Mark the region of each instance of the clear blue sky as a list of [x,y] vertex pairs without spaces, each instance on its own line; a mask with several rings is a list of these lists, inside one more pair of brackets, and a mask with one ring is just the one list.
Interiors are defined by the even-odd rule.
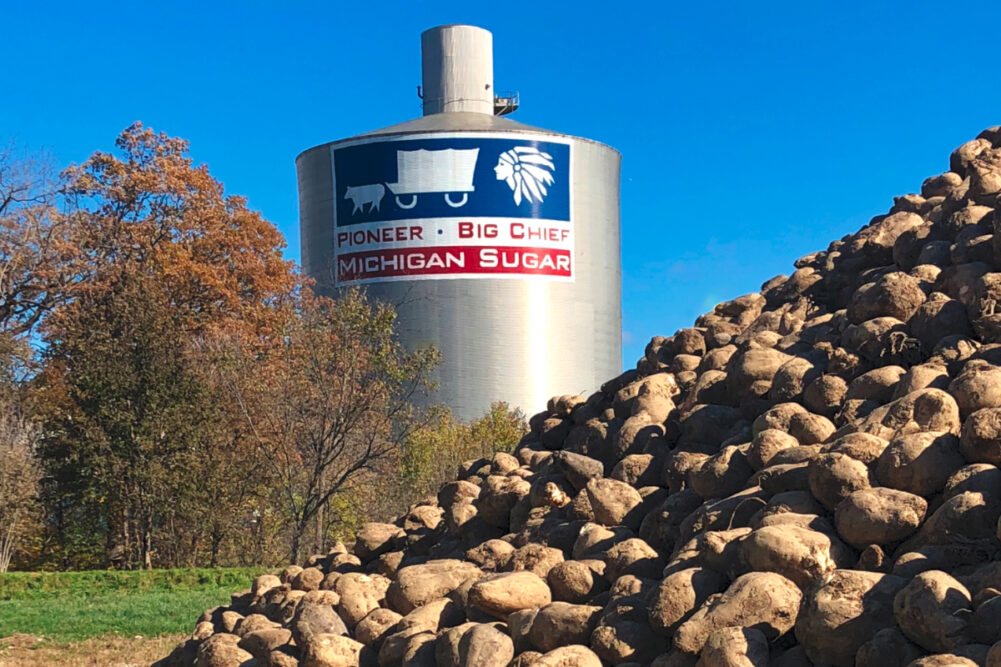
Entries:
[[521,91],[522,106],[515,120],[603,141],[623,153],[622,210],[624,364],[630,367],[652,335],[672,333],[718,302],[754,290],[776,273],[788,273],[795,259],[855,230],[891,205],[892,196],[918,190],[922,178],[948,169],[948,152],[986,127],[1001,123],[1001,77],[996,32],[997,2],[783,2],[765,3],[469,2],[243,3],[199,2],[7,2],[0,11],[0,143],[14,138],[23,147],[48,149],[60,162],[81,161],[96,149],[110,150],[116,134],[136,119],[191,142],[192,154],[233,192],[244,195],[286,234],[289,257],[299,259],[294,156],[307,147],[419,116],[419,34],[429,26],[468,22],[494,31],[496,89]]

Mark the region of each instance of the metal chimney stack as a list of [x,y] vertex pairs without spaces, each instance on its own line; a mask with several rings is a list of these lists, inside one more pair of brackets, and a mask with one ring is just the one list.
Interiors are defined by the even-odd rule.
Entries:
[[495,110],[494,106],[492,33],[482,28],[466,25],[449,25],[432,28],[421,34],[422,47],[423,111],[424,116],[446,112],[474,112],[493,115]]

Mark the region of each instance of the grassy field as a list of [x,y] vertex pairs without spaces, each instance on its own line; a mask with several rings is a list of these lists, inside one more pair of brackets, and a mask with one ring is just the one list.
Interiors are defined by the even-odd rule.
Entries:
[[[254,577],[268,570],[260,569],[199,569],[143,571],[139,572],[101,571],[58,573],[11,573],[0,575],[0,666],[29,663],[66,665],[129,664],[116,662],[111,655],[105,655],[94,662],[65,662],[58,659],[59,650],[79,656],[97,649],[133,655],[140,649],[136,644],[162,638],[152,643],[159,652],[167,644],[167,651],[182,634],[190,632],[198,616],[205,609],[228,602],[232,593],[247,588]],[[47,653],[46,662],[36,662]]]

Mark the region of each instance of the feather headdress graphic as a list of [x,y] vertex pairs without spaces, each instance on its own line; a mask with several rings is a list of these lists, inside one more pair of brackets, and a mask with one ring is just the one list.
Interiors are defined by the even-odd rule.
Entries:
[[499,156],[498,162],[494,169],[497,180],[504,180],[512,190],[516,205],[520,205],[523,199],[531,203],[541,203],[547,193],[547,187],[553,184],[554,180],[552,172],[555,168],[552,158],[549,154],[529,146],[523,146],[506,151]]

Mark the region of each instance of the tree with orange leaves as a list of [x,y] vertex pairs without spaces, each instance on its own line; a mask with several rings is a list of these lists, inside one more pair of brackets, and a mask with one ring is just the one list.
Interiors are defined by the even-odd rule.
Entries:
[[68,300],[74,285],[81,283],[86,276],[74,235],[69,213],[72,202],[65,198],[65,181],[50,165],[47,159],[28,156],[12,148],[0,150],[0,337],[7,339],[4,346],[32,331],[50,310]]
[[[69,190],[87,205],[78,212],[76,243],[93,270],[91,280],[75,288],[80,295],[111,290],[123,274],[140,274],[155,278],[166,290],[179,322],[190,332],[203,333],[214,330],[239,331],[251,336],[268,336],[281,321],[281,301],[296,290],[299,283],[291,262],[283,259],[284,238],[272,224],[247,207],[245,198],[226,194],[204,165],[196,166],[187,154],[188,142],[153,131],[137,123],[126,129],[115,142],[122,156],[97,152],[81,166],[68,169]],[[59,316],[71,315],[74,308],[68,306]],[[60,326],[58,317],[50,330],[57,333]]]
[[[221,487],[205,502],[204,485],[211,478],[236,486],[247,463],[228,406],[204,380],[194,354],[199,342],[224,334],[252,357],[279,341],[300,286],[292,264],[282,258],[283,239],[276,228],[246,206],[245,198],[225,195],[222,185],[187,156],[187,143],[135,124],[119,135],[117,155],[100,152],[65,173],[68,194],[76,198],[77,209],[70,214],[75,249],[87,275],[69,286],[67,299],[44,320],[45,367],[37,381],[36,401],[46,426],[40,450],[51,482],[47,490],[49,505],[67,513],[59,527],[68,530],[82,523],[104,533],[106,559],[123,567],[151,567],[156,559],[158,537],[197,496],[219,513],[230,511],[223,500],[233,492]],[[199,505],[177,521],[188,524],[206,508]],[[177,540],[177,535],[164,534],[164,540]],[[218,474],[220,465],[232,474]],[[215,465],[210,476],[204,466]]]

